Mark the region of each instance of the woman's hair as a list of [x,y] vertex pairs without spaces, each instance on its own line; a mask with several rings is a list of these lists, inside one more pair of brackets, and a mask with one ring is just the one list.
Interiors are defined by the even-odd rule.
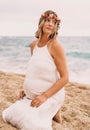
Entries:
[[48,19],[51,14],[53,14],[52,17],[53,15],[52,20],[53,18],[56,22],[56,26],[57,25],[55,30],[51,35],[50,33],[49,39],[53,39],[54,38],[58,35],[58,31],[61,20],[60,20],[55,12],[51,10],[49,10],[45,12],[41,15],[38,25],[38,29],[35,34],[35,37],[39,39],[42,37],[43,31],[43,27],[44,23],[46,20],[47,19]]

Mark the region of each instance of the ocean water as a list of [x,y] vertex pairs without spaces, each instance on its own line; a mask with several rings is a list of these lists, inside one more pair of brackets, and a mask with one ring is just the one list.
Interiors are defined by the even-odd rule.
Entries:
[[[90,37],[87,36],[83,37],[74,37],[70,36],[68,37],[59,37],[59,39],[61,42],[65,50],[67,59],[67,65],[68,63],[70,81],[88,84],[90,84]],[[28,62],[31,56],[30,53],[30,47],[29,47],[31,42],[33,41],[34,37],[24,37],[6,36],[1,36],[0,39],[0,70],[3,71],[19,73],[21,73],[25,74]]]

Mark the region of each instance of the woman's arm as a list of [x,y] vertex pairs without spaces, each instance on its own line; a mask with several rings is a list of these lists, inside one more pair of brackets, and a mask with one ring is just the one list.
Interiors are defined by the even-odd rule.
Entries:
[[36,40],[34,41],[30,44],[30,49],[31,57],[33,55],[33,51],[35,46],[37,42]]
[[56,93],[69,81],[68,70],[67,64],[66,57],[64,50],[62,46],[59,42],[55,40],[53,44],[52,45],[51,50],[50,48],[50,52],[53,58],[56,65],[58,71],[60,75],[60,79],[52,86],[44,93],[47,97],[51,97],[52,96]]

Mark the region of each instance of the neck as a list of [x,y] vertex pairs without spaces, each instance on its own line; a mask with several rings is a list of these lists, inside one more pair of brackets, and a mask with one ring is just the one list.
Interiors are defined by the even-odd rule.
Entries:
[[39,43],[43,45],[44,44],[45,45],[49,40],[49,36],[45,35],[43,35],[39,41]]

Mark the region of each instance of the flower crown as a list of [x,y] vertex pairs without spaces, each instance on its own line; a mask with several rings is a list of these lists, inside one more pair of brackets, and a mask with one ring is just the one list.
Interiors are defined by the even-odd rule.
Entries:
[[43,13],[45,14],[40,15],[45,19],[46,19],[50,17],[51,19],[56,20],[58,24],[62,21],[58,18],[60,17],[58,17],[54,14],[48,14],[50,15]]

